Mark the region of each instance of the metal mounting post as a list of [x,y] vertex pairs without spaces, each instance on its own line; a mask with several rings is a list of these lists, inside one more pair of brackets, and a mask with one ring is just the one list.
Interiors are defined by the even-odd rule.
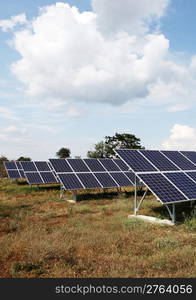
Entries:
[[165,205],[168,211],[173,224],[177,223],[176,222],[176,216],[175,207],[175,203],[172,203],[172,208],[170,209],[171,208],[167,205]]

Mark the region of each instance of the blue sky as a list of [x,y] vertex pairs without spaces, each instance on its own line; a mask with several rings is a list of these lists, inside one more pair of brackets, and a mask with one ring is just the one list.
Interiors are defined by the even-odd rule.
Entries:
[[[71,148],[72,156],[79,155],[84,156],[93,146],[107,135],[112,135],[116,132],[126,132],[135,134],[146,148],[183,149],[196,149],[195,99],[196,95],[196,54],[194,29],[196,25],[195,13],[196,7],[195,1],[171,0],[125,0],[122,5],[116,0],[73,0],[59,2],[42,0],[18,1],[9,0],[0,4],[0,61],[1,65],[0,78],[0,154],[12,159],[25,155],[37,160],[52,158],[58,149],[65,146]],[[39,11],[40,6],[45,8]]]

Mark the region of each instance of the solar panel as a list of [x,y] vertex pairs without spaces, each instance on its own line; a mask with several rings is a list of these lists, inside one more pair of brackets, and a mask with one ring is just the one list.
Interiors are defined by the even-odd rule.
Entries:
[[132,186],[133,184],[126,176],[123,172],[114,172],[110,173],[111,177],[117,182],[119,186],[124,187]]
[[65,189],[72,190],[77,190],[85,188],[83,186],[75,174],[58,174],[58,176],[60,179],[65,188]]
[[25,176],[25,174],[23,170],[19,170],[20,175],[22,179],[23,179],[27,178]]
[[196,182],[196,172],[186,172],[186,174],[190,177]]
[[15,163],[16,162],[4,162],[5,168],[8,170],[12,170],[16,169],[17,171],[17,167]]
[[139,178],[138,180],[137,176],[135,180],[135,174],[132,172],[124,172],[124,173],[129,179],[132,183],[132,185],[135,185],[135,181],[136,179],[136,184],[139,185],[140,183]]
[[107,171],[118,171],[120,170],[118,166],[110,159],[99,159],[99,161]]
[[159,173],[153,173],[149,174],[138,174],[138,176],[152,192],[163,204],[167,204],[177,202],[181,202],[189,200],[171,183],[161,174]]
[[144,158],[141,153],[140,153],[136,150],[132,150],[118,149],[120,150],[116,150],[116,152],[125,163],[135,172],[144,172],[157,171],[153,165]]
[[174,171],[179,170],[179,168],[175,166],[172,162],[163,155],[160,151],[156,150],[139,150],[141,154],[142,153],[158,170],[163,171]]
[[196,152],[192,151],[180,151],[180,152],[195,164],[196,164]]
[[43,183],[47,184],[58,183],[57,179],[56,178],[52,172],[40,172],[40,174],[43,180]]
[[67,161],[64,159],[49,159],[50,162],[52,166],[57,173],[61,172],[65,173],[66,172],[71,173],[69,172],[73,172]]
[[165,173],[165,175],[174,185],[180,189],[180,191],[184,193],[189,199],[196,199],[196,185],[194,181],[189,178],[186,174],[182,173]]
[[104,168],[98,160],[99,159],[84,159],[84,161],[92,172],[101,172],[103,171],[104,173],[105,169]]
[[166,156],[173,162],[182,170],[196,170],[196,165],[195,165],[192,163],[180,153],[176,151],[160,151]]
[[39,173],[37,172],[28,172],[27,171],[26,176],[28,183],[33,185],[34,184],[43,184],[43,181]]
[[47,162],[45,161],[35,161],[34,163],[37,169],[37,170],[41,172],[42,171],[51,171],[49,166]]
[[22,170],[22,166],[20,161],[15,161],[16,165],[18,169]]
[[94,173],[95,176],[104,188],[118,187],[119,186],[110,175],[110,174],[102,172],[98,173]]
[[67,159],[67,161],[71,166],[74,172],[90,172],[89,168],[86,165],[82,159]]
[[92,173],[78,173],[77,175],[83,184],[86,189],[95,188],[102,188],[101,184],[98,181],[93,175]]
[[21,176],[18,170],[7,170],[7,171],[9,178],[14,179],[20,179],[21,177]]
[[126,164],[120,159],[113,159],[114,163],[116,163],[120,169],[120,170],[124,171],[128,171],[129,169],[130,168],[126,165],[128,164]]
[[31,172],[35,171],[36,173],[37,170],[34,164],[34,162],[30,161],[21,161],[21,165],[25,173],[26,172]]

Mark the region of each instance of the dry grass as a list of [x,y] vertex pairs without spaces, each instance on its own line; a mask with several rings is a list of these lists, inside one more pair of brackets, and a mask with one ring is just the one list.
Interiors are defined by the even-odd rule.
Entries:
[[[183,206],[184,213],[179,213],[183,210],[181,205],[178,210],[178,219],[182,222],[178,225],[172,227],[156,225],[133,219],[128,219],[127,216],[130,212],[133,201],[132,195],[118,197],[114,196],[109,198],[104,196],[98,197],[98,195],[85,196],[86,200],[73,205],[59,199],[59,191],[55,189],[43,189],[31,188],[26,185],[18,185],[2,179],[0,187],[0,277],[196,277],[196,248],[196,222],[195,217],[191,217],[190,209],[187,204]],[[140,213],[162,217],[167,214],[163,207],[149,195]],[[70,193],[66,196],[71,197]]]

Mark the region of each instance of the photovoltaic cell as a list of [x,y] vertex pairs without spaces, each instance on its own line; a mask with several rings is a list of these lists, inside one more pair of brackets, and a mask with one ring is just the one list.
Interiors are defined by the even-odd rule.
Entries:
[[120,170],[124,171],[128,171],[129,169],[130,168],[126,165],[128,164],[126,164],[120,159],[113,159],[113,161],[117,164],[120,169]]
[[110,173],[110,174],[114,180],[118,183],[119,186],[124,187],[132,186],[133,185],[132,183],[126,176],[123,172],[114,172]]
[[139,152],[141,152],[156,168],[161,171],[174,171],[179,170],[179,168],[175,166],[172,162],[163,155],[160,151],[156,150],[139,150]]
[[[129,179],[132,183],[132,185],[135,185],[135,174],[132,172],[124,172],[124,173]],[[139,179],[136,177],[136,184],[139,185],[140,183]]]
[[23,167],[24,172],[31,172],[35,171],[36,173],[37,170],[33,162],[31,161],[21,161],[22,169]]
[[160,151],[163,153],[182,170],[196,170],[196,165],[195,165],[192,163],[187,159],[180,153],[176,151]]
[[29,184],[43,184],[43,181],[41,177],[38,172],[27,172],[26,175],[27,180]]
[[40,174],[42,178],[44,183],[47,184],[52,183],[50,184],[54,183],[58,183],[58,181],[57,181],[55,176],[54,176],[52,172],[40,172]]
[[90,171],[86,165],[83,161],[82,159],[67,159],[67,161],[71,166],[74,172],[90,172]]
[[117,184],[113,179],[108,173],[105,173],[101,172],[103,173],[94,173],[95,176],[104,188],[117,187],[119,186]]
[[105,169],[104,168],[98,160],[99,159],[84,159],[85,163],[88,165],[89,169],[93,172],[101,172],[103,171],[104,173]]
[[99,159],[99,161],[104,167],[107,171],[118,171],[120,170],[118,166],[110,159]]
[[173,186],[173,184],[168,181],[162,174],[158,173],[152,173],[150,174],[138,174],[138,176],[160,200],[163,204],[175,202],[180,202],[189,200],[180,192],[180,191]]
[[18,169],[22,170],[22,166],[20,161],[17,161],[15,162]]
[[40,170],[40,172],[43,171],[50,171],[50,169],[48,163],[45,161],[36,161],[34,162],[39,172]]
[[26,178],[23,170],[19,170],[19,171],[21,178],[25,179]]
[[76,190],[83,189],[83,187],[79,180],[75,174],[58,174],[58,176],[63,184],[65,188],[65,189],[72,190]]
[[77,175],[83,184],[86,189],[95,188],[100,188],[102,187],[95,177],[94,178],[93,174],[89,173],[78,173]]
[[49,160],[52,166],[57,173],[59,172],[63,172],[64,173],[69,172],[67,173],[73,172],[71,168],[65,159],[51,159]]
[[194,151],[180,151],[181,153],[189,159],[195,164],[196,164],[196,152]]
[[165,173],[164,175],[179,189],[190,199],[196,199],[196,185],[186,174],[182,173]]
[[21,178],[20,174],[18,170],[7,170],[9,178],[14,179],[20,179]]
[[5,168],[8,170],[12,170],[16,169],[17,171],[17,167],[15,163],[16,162],[4,162]]
[[196,172],[187,172],[185,173],[189,176],[196,182]]
[[124,150],[118,149],[120,150],[116,150],[116,152],[125,163],[135,172],[145,172],[156,171],[158,170],[154,168],[151,163],[150,163],[136,150]]

